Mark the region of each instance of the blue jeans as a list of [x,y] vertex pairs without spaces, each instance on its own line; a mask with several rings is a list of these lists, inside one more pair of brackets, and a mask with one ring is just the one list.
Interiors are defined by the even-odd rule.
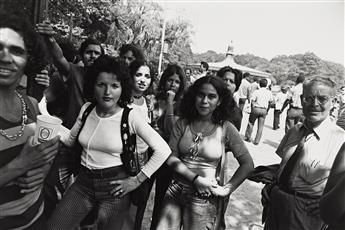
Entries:
[[247,128],[245,134],[245,139],[247,140],[251,140],[251,137],[254,124],[256,120],[258,120],[258,124],[257,133],[254,141],[253,142],[254,144],[258,144],[259,143],[262,136],[263,128],[264,128],[264,124],[267,113],[267,109],[263,108],[253,107],[249,117],[249,120]]
[[201,197],[196,194],[196,190],[190,185],[186,184],[176,180],[173,180],[170,185],[164,199],[160,218],[157,225],[157,230],[180,230],[183,225],[183,229],[194,230],[212,229],[216,217],[217,211],[217,198],[213,196],[206,198]]
[[48,230],[69,230],[75,228],[92,209],[96,208],[98,213],[97,224],[99,230],[111,229],[112,230],[121,229],[126,215],[127,215],[130,204],[129,194],[122,197],[123,198],[110,196],[110,191],[115,185],[108,184],[112,181],[128,177],[128,176],[123,169],[122,166],[96,170],[90,170],[81,166],[81,170],[75,182],[67,191],[65,195],[54,211],[48,223]]

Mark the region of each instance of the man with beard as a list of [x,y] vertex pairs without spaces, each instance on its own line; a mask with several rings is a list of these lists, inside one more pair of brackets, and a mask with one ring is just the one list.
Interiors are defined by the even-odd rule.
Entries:
[[66,113],[63,119],[65,127],[70,128],[72,127],[79,112],[82,105],[86,102],[84,98],[83,92],[84,76],[86,68],[92,65],[96,58],[105,53],[101,45],[97,40],[90,38],[86,39],[81,45],[79,50],[79,54],[82,60],[84,66],[80,66],[67,61],[60,47],[53,36],[57,32],[55,32],[50,24],[45,23],[41,23],[36,26],[38,32],[45,37],[45,41],[54,61],[55,66],[57,67],[60,74],[64,76],[64,81],[68,84],[69,100],[69,105]]

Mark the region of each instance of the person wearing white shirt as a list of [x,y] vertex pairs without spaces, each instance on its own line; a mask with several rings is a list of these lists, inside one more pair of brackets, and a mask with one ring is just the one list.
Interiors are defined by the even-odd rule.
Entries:
[[[288,130],[299,122],[303,122],[304,118],[303,112],[302,110],[301,97],[303,89],[303,83],[305,79],[305,77],[301,75],[297,78],[295,86],[291,88],[291,93],[292,94],[288,95],[288,99],[287,102],[289,102],[290,106],[287,112],[285,128],[285,132],[286,134]],[[282,107],[285,108],[287,104],[285,103],[286,104]]]
[[250,142],[252,141],[251,136],[254,124],[256,120],[257,118],[258,120],[258,127],[256,136],[254,141],[252,142],[256,145],[259,144],[262,135],[263,129],[264,124],[267,113],[267,111],[274,99],[272,94],[271,91],[266,88],[267,84],[267,80],[264,78],[260,80],[260,89],[256,90],[253,94],[251,98],[252,108],[249,118],[248,125],[245,134],[245,141]]
[[[46,229],[73,229],[95,208],[98,215],[97,222],[97,229],[121,229],[130,206],[130,193],[152,175],[164,162],[169,156],[171,152],[170,148],[160,135],[152,128],[138,111],[134,109],[128,114],[128,127],[131,134],[135,134],[146,142],[153,150],[152,156],[136,176],[129,176],[125,168],[121,155],[126,153],[123,148],[121,133],[121,121],[125,106],[132,100],[132,80],[129,74],[128,69],[124,61],[119,61],[113,57],[102,55],[86,71],[84,92],[90,102],[83,105],[76,121],[68,135],[61,135],[61,140],[65,145],[71,146],[78,140],[82,148],[80,166],[80,171],[76,180],[67,191],[50,218]],[[87,117],[83,126],[82,117],[91,102],[95,105]]]
[[282,90],[278,92],[274,99],[275,99],[274,119],[273,122],[273,130],[276,130],[280,128],[279,126],[280,122],[280,115],[282,112],[283,105],[287,98],[287,88],[284,86],[282,86],[281,89]]
[[250,101],[251,85],[252,80],[251,75],[247,72],[243,74],[243,77],[239,88],[237,92],[238,92],[239,101],[238,105],[242,112],[245,104],[245,103],[247,100]]
[[303,85],[302,104],[305,117],[305,121],[296,125],[289,130],[282,140],[276,152],[282,159],[276,174],[277,182],[270,191],[263,191],[263,199],[269,198],[268,211],[265,221],[265,230],[289,230],[294,229],[307,230],[324,229],[325,225],[320,216],[320,210],[319,203],[327,182],[332,166],[339,151],[345,140],[345,131],[343,130],[330,120],[329,114],[332,103],[332,99],[335,95],[334,84],[330,79],[316,76],[307,81]]

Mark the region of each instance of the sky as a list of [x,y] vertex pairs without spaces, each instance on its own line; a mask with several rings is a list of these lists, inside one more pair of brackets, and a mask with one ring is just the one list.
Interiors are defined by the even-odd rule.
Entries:
[[184,19],[190,22],[193,26],[194,33],[192,37],[192,52],[197,53],[205,52],[208,50],[213,50],[219,53],[225,53],[228,45],[233,40],[234,50],[235,54],[244,54],[248,53],[265,58],[269,60],[278,55],[286,55],[303,54],[306,52],[312,52],[322,59],[339,63],[344,65],[344,0],[340,1],[307,1],[277,0],[273,1],[247,0],[240,1],[230,0],[217,1],[195,0],[157,0],[157,2],[164,7],[167,19],[178,18]]

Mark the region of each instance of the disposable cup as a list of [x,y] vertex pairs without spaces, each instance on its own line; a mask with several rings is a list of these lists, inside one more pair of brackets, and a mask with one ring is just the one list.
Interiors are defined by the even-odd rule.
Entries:
[[62,122],[62,120],[56,117],[51,116],[47,115],[38,115],[37,118],[35,134],[34,139],[35,144],[43,143],[44,142],[48,141],[53,138],[57,135],[60,129]]

